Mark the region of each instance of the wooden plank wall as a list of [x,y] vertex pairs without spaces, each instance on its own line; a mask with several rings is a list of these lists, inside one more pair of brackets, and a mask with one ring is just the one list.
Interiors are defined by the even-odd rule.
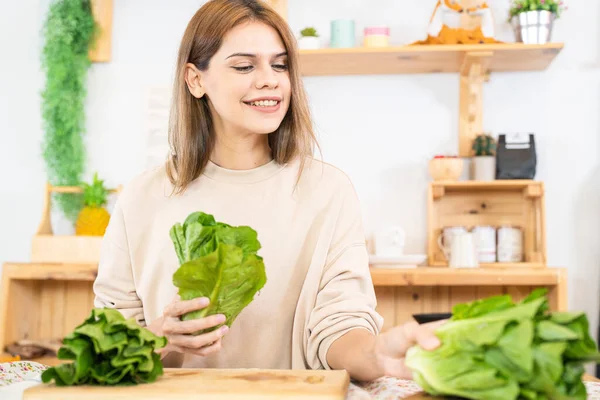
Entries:
[[466,302],[495,295],[510,294],[514,301],[519,301],[528,295],[535,288],[531,286],[428,286],[424,287],[410,286],[400,287],[375,287],[378,305],[377,310],[385,320],[383,330],[410,321],[413,314],[422,313],[450,312],[455,304]]

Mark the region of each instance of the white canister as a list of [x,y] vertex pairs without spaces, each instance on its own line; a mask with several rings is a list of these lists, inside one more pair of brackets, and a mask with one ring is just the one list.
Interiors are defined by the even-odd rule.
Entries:
[[480,226],[475,226],[472,231],[474,235],[475,243],[479,262],[486,263],[491,263],[496,262],[496,227],[482,225]]
[[497,246],[498,262],[522,262],[523,258],[523,235],[522,231],[519,227],[509,226],[502,226],[498,228],[497,239],[498,244]]

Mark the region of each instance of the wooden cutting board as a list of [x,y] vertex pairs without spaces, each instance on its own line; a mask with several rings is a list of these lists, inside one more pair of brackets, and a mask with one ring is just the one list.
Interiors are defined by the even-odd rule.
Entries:
[[345,371],[308,371],[245,369],[172,369],[166,368],[165,374],[152,383],[133,386],[112,386],[108,387],[84,386],[57,387],[53,384],[43,384],[27,389],[23,395],[23,400],[59,400],[154,399],[175,399],[179,400],[198,399],[234,400],[245,399],[295,399],[344,400],[349,386],[349,374]]

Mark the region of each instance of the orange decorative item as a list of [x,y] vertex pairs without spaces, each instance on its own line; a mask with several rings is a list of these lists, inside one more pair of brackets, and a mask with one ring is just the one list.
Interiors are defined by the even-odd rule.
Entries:
[[412,43],[415,45],[438,44],[470,44],[493,43],[502,43],[494,39],[494,26],[491,10],[485,1],[481,0],[438,0],[437,4],[431,17],[426,39]]

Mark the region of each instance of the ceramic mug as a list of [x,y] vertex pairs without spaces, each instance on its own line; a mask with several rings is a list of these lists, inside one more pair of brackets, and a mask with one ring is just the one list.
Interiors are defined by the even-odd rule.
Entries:
[[460,226],[450,226],[442,229],[442,234],[438,237],[437,242],[438,246],[444,255],[446,260],[450,260],[451,254],[451,249],[453,238],[455,235],[468,232],[466,227]]
[[475,244],[474,235],[471,233],[465,232],[467,233],[458,233],[453,238],[451,248],[451,254],[449,264],[450,267],[457,268],[473,268],[479,266],[477,254],[477,250]]
[[377,256],[390,257],[394,257],[403,255],[406,235],[404,229],[398,226],[393,226],[377,231],[375,237],[375,253]]
[[355,28],[355,24],[354,20],[340,19],[331,21],[331,28],[330,48],[350,48],[355,47],[356,33]]

